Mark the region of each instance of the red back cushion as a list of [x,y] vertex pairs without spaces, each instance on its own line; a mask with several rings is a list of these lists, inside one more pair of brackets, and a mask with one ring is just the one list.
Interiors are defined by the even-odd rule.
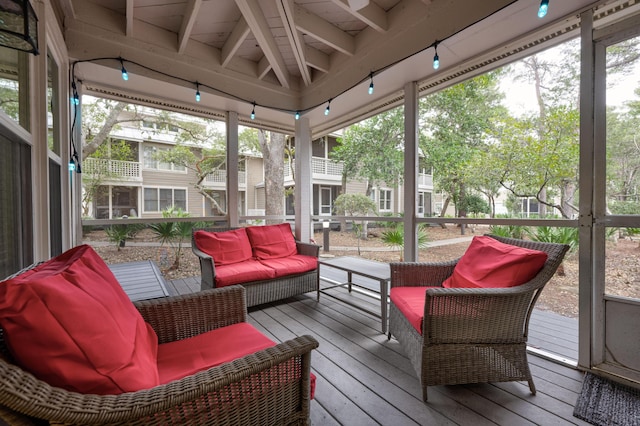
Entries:
[[40,379],[52,385],[81,393],[114,394],[154,387],[159,384],[157,365],[158,342],[156,334],[135,308],[105,263],[89,245],[80,245],[16,277],[0,283],[0,325],[4,330],[8,346],[17,363]]
[[252,249],[245,228],[239,228],[239,229],[221,232],[209,232],[200,230],[194,233],[194,239],[199,249],[213,258],[215,266],[227,265],[244,261],[253,258]]
[[268,259],[285,257],[297,254],[297,247],[289,223],[282,223],[282,224],[262,226],[254,226],[245,228],[253,250],[253,255],[259,259]]
[[458,262],[451,276],[442,283],[444,288],[487,288],[510,287],[520,285],[534,278],[546,262],[547,256],[545,252],[523,248],[503,243],[487,236],[475,236],[465,253]]

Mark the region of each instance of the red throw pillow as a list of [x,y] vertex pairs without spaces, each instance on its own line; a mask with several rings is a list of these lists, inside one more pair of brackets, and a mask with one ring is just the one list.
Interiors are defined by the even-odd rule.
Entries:
[[442,283],[444,288],[494,288],[518,286],[534,278],[546,261],[548,255],[544,252],[520,247],[504,243],[487,236],[475,236],[465,253],[458,262],[451,276]]
[[245,228],[239,228],[239,229],[221,232],[209,232],[200,230],[194,233],[194,239],[199,249],[213,258],[215,266],[219,266],[241,262],[253,258],[252,249]]
[[245,228],[253,250],[253,255],[259,259],[269,259],[286,257],[297,254],[297,247],[289,223],[282,223],[282,224],[262,226],[254,226]]
[[143,319],[104,262],[89,245],[80,245],[14,278],[0,282],[0,325],[4,330],[7,344],[17,363],[40,379],[52,385],[81,393],[116,394],[154,387],[159,384],[157,361],[158,340],[154,331]]

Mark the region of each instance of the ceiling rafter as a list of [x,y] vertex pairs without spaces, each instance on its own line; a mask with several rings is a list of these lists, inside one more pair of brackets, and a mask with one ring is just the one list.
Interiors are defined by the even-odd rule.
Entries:
[[325,73],[329,72],[330,62],[329,56],[323,52],[310,46],[305,46],[305,56],[307,63],[307,65],[317,70],[321,71]]
[[202,0],[189,0],[184,15],[178,35],[178,53],[182,54],[185,50],[192,32],[194,26],[197,19],[199,9],[202,3]]
[[294,19],[298,30],[339,51],[350,56],[354,56],[356,49],[355,38],[334,25],[296,5]]
[[221,57],[222,66],[226,67],[249,34],[251,30],[247,22],[244,17],[240,17],[229,37],[222,48]]
[[[388,20],[386,11],[373,2],[369,2],[369,4],[363,8],[358,10],[355,10],[350,7],[347,0],[331,0],[337,5],[377,31],[383,33],[388,30]],[[425,0],[430,2],[432,0]]]
[[127,0],[126,3],[126,27],[125,32],[126,36],[131,37],[133,33],[134,10],[134,0]]
[[268,23],[260,7],[259,3],[255,0],[234,0],[248,24],[259,45],[272,68],[281,85],[286,88],[290,88],[289,74],[287,70],[285,62],[269,27]]
[[295,26],[295,14],[293,0],[277,0],[276,2],[279,13],[282,20],[284,29],[287,35],[295,59],[298,65],[302,79],[305,85],[309,86],[312,83],[311,74],[306,62],[305,55],[306,51],[304,41],[299,32]]

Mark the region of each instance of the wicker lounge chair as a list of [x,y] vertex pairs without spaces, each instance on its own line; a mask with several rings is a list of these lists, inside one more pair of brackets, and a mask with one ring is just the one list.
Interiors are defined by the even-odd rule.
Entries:
[[[426,299],[421,334],[392,301],[390,308],[389,339],[392,335],[398,340],[414,367],[421,382],[424,401],[427,401],[427,386],[510,381],[528,381],[532,395],[536,392],[527,360],[526,345],[529,321],[535,303],[545,285],[554,274],[568,249],[566,245],[537,242],[491,236],[498,241],[517,246],[546,252],[548,257],[543,267],[533,279],[519,286],[507,288],[435,288],[426,290]],[[441,287],[443,281],[451,275],[458,260],[439,263],[391,263],[391,287],[422,286]]]
[[[151,389],[112,395],[81,394],[50,386],[14,364],[0,330],[0,423],[17,424],[65,424],[74,425],[115,424],[201,425],[308,424],[310,405],[310,352],[319,345],[311,336],[302,336],[221,365]],[[241,286],[232,286],[222,289],[214,289],[189,295],[135,302],[135,306],[157,334],[160,344],[186,338],[214,329],[245,321],[247,313],[244,290]]]

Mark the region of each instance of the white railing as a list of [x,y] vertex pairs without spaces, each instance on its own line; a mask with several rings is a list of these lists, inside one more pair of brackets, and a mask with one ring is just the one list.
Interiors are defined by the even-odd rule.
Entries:
[[419,173],[418,180],[418,186],[421,187],[426,187],[433,188],[433,177],[431,174]]
[[[312,174],[313,178],[333,178],[337,180],[341,179],[343,168],[343,164],[329,159],[314,157],[312,159]],[[284,164],[284,174],[285,180],[292,179],[292,169],[290,161],[288,159]]]
[[[212,185],[220,184],[225,185],[226,183],[227,174],[226,170],[220,170],[220,169],[213,172],[207,175],[204,180],[204,184],[214,184]],[[246,185],[246,171],[238,171],[239,180],[238,184],[242,185]]]
[[141,163],[139,162],[114,160],[106,159],[86,158],[82,164],[83,172],[89,175],[101,175],[107,179],[141,180]]

